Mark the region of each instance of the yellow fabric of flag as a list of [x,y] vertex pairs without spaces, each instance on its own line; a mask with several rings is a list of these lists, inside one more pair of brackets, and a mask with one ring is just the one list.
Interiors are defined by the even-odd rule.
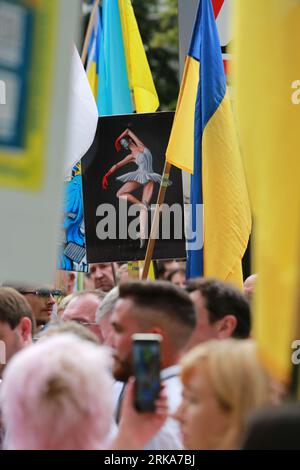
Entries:
[[136,112],[155,112],[159,105],[159,101],[146,55],[135,16],[130,0],[119,0],[119,7],[122,29],[128,78]]
[[237,132],[232,115],[232,109],[228,90],[218,109],[207,124],[204,130],[202,144],[203,155],[208,157],[202,159],[202,174],[204,217],[204,275],[208,277],[217,277],[225,282],[229,282],[242,289],[243,284],[242,259],[246,250],[251,230],[251,216],[248,192],[245,181],[245,176],[237,136]]
[[166,153],[166,159],[173,165],[193,175],[194,167],[194,146],[195,128],[194,130],[195,114],[194,112],[196,104],[199,76],[199,63],[191,58],[187,56],[180,89],[173,126]]
[[86,71],[89,83],[94,97],[97,97],[98,89],[98,80],[99,78],[96,71],[96,64],[95,62],[91,62],[91,63]]
[[198,233],[202,228],[195,217],[196,209],[203,204],[203,248],[188,247],[187,277],[191,278],[203,275],[216,277],[224,281],[233,283],[242,289],[243,281],[241,261],[246,250],[251,229],[251,219],[250,206],[236,128],[227,87],[218,33],[213,10],[210,0],[202,0],[199,5],[182,81],[173,125],[165,157],[169,163],[191,173],[191,190],[190,194],[191,208],[190,224]]
[[300,226],[300,167],[299,144],[300,108],[295,99],[293,84],[300,76],[299,30],[300,18],[300,2],[296,0],[236,0],[235,37],[235,45],[236,63],[234,73],[236,91],[237,111],[241,142],[254,216],[255,226],[253,249],[254,270],[258,273],[258,284],[254,302],[254,335],[258,341],[260,357],[271,373],[280,380],[289,381],[291,368],[292,341],[300,338],[297,329],[297,296],[299,292]]

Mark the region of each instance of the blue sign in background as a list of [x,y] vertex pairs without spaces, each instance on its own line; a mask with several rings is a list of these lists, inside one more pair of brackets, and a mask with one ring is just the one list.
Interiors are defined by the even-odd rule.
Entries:
[[11,1],[9,2],[0,0],[0,79],[5,100],[0,106],[0,146],[23,149],[25,145],[26,110],[28,105],[30,64],[31,60],[33,43],[34,12],[31,8],[21,5],[22,2]]

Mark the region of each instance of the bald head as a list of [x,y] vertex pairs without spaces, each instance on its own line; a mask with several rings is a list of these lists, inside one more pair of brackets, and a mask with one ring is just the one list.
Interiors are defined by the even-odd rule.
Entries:
[[252,299],[253,293],[257,279],[257,274],[252,274],[245,280],[243,285],[244,289],[245,296],[250,300]]
[[80,323],[94,323],[97,309],[100,303],[100,299],[95,294],[91,293],[86,293],[83,295],[74,297],[68,304],[63,313],[62,318],[65,321],[74,320]]
[[93,332],[99,336],[99,329],[97,324],[96,326],[96,313],[99,306],[101,302],[101,296],[96,293],[90,292],[84,292],[79,295],[75,296],[68,304],[63,313],[62,318],[63,321],[75,321],[82,324],[87,327]]

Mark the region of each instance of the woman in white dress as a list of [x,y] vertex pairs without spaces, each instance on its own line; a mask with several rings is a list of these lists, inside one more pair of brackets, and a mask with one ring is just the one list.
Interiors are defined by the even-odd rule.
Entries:
[[[151,200],[155,183],[161,183],[161,176],[157,173],[153,172],[152,159],[152,155],[150,151],[138,138],[131,130],[127,129],[117,138],[115,144],[117,152],[123,148],[132,152],[119,162],[113,165],[105,175],[102,180],[102,186],[105,191],[108,187],[108,177],[120,168],[132,162],[136,163],[138,169],[117,177],[116,179],[124,184],[117,192],[118,198],[127,200],[133,204],[137,204],[141,206],[140,219],[140,231],[141,247],[144,247],[146,237],[145,228],[147,217],[147,212],[150,207]],[[142,198],[140,200],[131,193],[143,186]]]

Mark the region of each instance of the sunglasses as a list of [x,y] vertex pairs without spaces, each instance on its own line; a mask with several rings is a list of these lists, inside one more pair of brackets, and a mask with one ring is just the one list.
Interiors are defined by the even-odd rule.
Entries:
[[44,289],[39,289],[35,291],[25,291],[19,292],[23,295],[30,294],[38,296],[38,297],[47,298],[51,296],[54,297],[58,297],[62,296],[62,291],[57,289],[48,289],[42,288]]

